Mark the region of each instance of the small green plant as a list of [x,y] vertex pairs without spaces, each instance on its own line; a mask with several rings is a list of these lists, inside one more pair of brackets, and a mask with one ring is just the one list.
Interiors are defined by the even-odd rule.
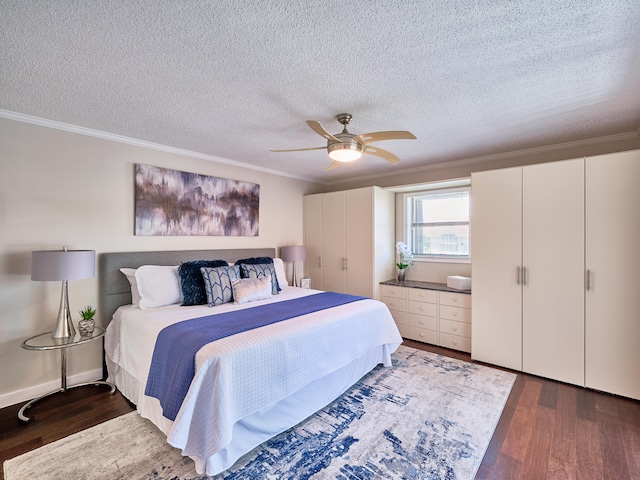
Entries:
[[84,320],[88,320],[93,319],[97,312],[97,310],[91,306],[86,306],[86,307],[78,311]]

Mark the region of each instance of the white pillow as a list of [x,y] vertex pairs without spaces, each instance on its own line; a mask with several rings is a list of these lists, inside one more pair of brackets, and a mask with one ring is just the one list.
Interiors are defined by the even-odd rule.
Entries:
[[178,270],[178,266],[164,266],[146,265],[138,268],[135,273],[135,277],[140,297],[139,308],[144,309],[158,307],[172,304],[181,303],[183,299]]
[[288,282],[286,276],[283,260],[280,258],[273,258],[273,262],[279,287],[282,289],[286,288],[288,286]]
[[235,279],[231,281],[233,292],[234,304],[240,304],[270,298],[272,295],[272,289],[271,276],[268,275],[260,278],[253,278]]
[[132,305],[139,306],[141,298],[137,285],[135,275],[136,269],[130,268],[121,268],[120,270],[126,277],[130,284],[131,288],[132,301]]

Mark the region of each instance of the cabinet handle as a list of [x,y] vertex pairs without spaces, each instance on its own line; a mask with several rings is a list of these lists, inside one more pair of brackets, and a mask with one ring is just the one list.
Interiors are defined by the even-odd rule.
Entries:
[[523,286],[528,286],[528,272],[527,267],[523,267]]
[[343,266],[343,270],[347,270],[348,269],[347,262],[347,258],[343,258],[343,262],[342,260]]
[[457,312],[452,312],[452,316],[457,317]]
[[318,256],[318,267],[320,268],[322,267],[321,256]]
[[452,330],[455,331],[457,331],[457,327],[453,326],[452,325]]
[[587,269],[586,272],[586,282],[585,280],[586,286],[586,290],[589,291],[591,290],[591,273],[590,269]]
[[519,266],[517,266],[517,285],[521,285],[522,280],[521,271],[521,267]]

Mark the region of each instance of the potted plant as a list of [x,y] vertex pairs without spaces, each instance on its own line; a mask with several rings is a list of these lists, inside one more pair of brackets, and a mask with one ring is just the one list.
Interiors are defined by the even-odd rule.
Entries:
[[414,264],[413,254],[408,246],[403,242],[397,242],[396,246],[396,250],[400,258],[400,260],[396,265],[398,269],[398,280],[402,283],[405,279],[406,269]]
[[96,309],[91,306],[87,306],[82,309],[78,311],[82,317],[78,324],[78,329],[81,336],[86,336],[90,335],[93,331],[95,327],[95,322],[94,317],[97,313]]

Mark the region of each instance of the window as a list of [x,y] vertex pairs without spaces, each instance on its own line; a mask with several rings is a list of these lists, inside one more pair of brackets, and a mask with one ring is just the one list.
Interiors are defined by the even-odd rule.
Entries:
[[469,187],[452,189],[414,192],[405,194],[405,200],[407,243],[417,258],[469,259]]

